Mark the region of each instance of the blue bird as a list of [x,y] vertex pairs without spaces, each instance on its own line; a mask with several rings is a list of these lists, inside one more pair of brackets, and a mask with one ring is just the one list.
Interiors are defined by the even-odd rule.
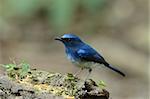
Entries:
[[107,62],[97,51],[90,46],[84,42],[77,36],[73,34],[64,34],[63,36],[59,38],[60,37],[58,37],[54,39],[60,41],[65,45],[65,49],[67,56],[68,59],[72,61],[71,62],[77,66],[78,66],[82,69],[89,69],[89,74],[92,70],[93,66],[93,64],[97,63],[102,64],[112,70],[118,73],[123,76],[125,76],[125,74]]

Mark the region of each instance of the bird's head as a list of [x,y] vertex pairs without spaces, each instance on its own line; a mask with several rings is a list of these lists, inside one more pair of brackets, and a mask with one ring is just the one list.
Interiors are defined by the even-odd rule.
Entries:
[[84,43],[83,42],[78,36],[77,36],[73,34],[64,34],[63,36],[55,38],[55,40],[61,41],[66,47],[73,47],[78,46]]

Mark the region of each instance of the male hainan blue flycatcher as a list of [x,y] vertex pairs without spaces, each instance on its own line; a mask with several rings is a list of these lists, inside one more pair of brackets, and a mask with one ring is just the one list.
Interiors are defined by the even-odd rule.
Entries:
[[65,45],[65,49],[67,56],[67,58],[74,64],[82,69],[89,69],[89,74],[91,73],[93,66],[95,63],[102,64],[112,70],[123,76],[124,76],[126,75],[115,67],[108,63],[96,50],[84,42],[77,36],[73,34],[64,34],[63,36],[59,38],[60,37],[58,37],[54,39],[60,41]]

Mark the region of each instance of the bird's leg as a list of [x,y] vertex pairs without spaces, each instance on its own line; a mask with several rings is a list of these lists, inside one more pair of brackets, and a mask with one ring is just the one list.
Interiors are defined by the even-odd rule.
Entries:
[[79,89],[83,87],[86,81],[89,77],[92,71],[92,69],[90,67],[88,74],[82,83],[80,84]]
[[84,82],[88,79],[92,71],[92,69],[90,67],[88,74],[85,79]]
[[75,77],[79,74],[80,74],[83,69],[84,68],[80,68],[74,75]]

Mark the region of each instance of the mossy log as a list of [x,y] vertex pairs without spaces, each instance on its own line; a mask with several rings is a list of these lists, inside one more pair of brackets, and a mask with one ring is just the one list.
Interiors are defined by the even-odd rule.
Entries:
[[44,71],[40,71],[35,69],[28,71],[28,73],[27,74],[22,76],[20,73],[21,68],[16,68],[15,66],[15,68],[8,72],[7,73],[6,75],[0,75],[0,99],[108,99],[109,97],[109,92],[104,89],[102,89],[99,87],[97,85],[92,79],[90,79],[85,82],[84,82],[78,78],[73,76],[74,75],[70,74],[63,75],[59,73],[51,73]]

